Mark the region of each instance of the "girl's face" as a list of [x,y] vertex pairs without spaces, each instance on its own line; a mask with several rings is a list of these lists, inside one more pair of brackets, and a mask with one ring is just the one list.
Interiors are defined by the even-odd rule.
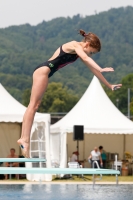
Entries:
[[89,42],[86,42],[84,47],[84,51],[87,55],[91,57],[92,55],[97,53],[98,52],[97,49],[94,48],[90,46]]

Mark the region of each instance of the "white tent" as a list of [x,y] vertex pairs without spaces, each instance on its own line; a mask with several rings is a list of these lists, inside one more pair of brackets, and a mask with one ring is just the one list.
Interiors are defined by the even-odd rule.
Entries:
[[[20,155],[20,149],[17,144],[17,140],[20,138],[22,122],[23,120],[23,116],[26,109],[26,107],[21,104],[9,94],[1,84],[0,85],[0,139],[1,143],[0,148],[0,157],[5,157],[9,154],[10,150],[10,148],[15,148],[16,150],[16,154]],[[47,160],[47,166],[48,168],[51,164],[50,160],[49,139],[50,116],[51,115],[47,114],[36,113],[34,120],[34,121],[31,132],[31,141],[35,142],[32,140],[36,137],[37,144],[34,143],[30,145],[31,147],[31,156],[41,156],[40,153],[41,149],[39,152],[38,149],[39,143],[42,142],[45,144],[43,148],[43,156],[44,154]],[[37,138],[40,137],[40,140]],[[42,140],[43,137],[43,142]]]
[[[66,161],[66,157],[63,155],[66,155],[66,133],[72,133],[73,131],[73,126],[76,125],[83,125],[84,127],[84,133],[91,134],[133,134],[133,122],[131,121],[120,112],[110,100],[104,91],[99,81],[96,77],[94,77],[88,88],[82,97],[79,101],[68,114],[59,121],[53,125],[51,126],[51,139],[52,137],[58,137],[59,136],[61,140],[60,144],[61,152],[60,156],[57,158],[61,161],[60,166],[64,166]],[[57,157],[57,149],[56,151],[55,149],[54,142],[52,142],[52,138],[51,140],[51,145],[52,151],[53,149],[56,154],[51,156],[54,157],[52,158]]]

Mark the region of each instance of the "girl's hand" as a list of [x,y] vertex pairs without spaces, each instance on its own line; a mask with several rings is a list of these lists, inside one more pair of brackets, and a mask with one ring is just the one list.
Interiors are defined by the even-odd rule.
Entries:
[[107,68],[102,68],[101,70],[101,74],[103,72],[113,72],[115,70],[111,67],[105,67]]
[[112,91],[116,90],[122,87],[122,84],[118,84],[116,85],[112,85]]

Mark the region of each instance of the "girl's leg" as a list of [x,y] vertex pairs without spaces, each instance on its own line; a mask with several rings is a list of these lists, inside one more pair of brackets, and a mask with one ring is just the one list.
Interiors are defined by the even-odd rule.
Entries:
[[33,77],[33,84],[31,92],[30,102],[25,113],[23,118],[22,131],[21,138],[16,142],[20,145],[22,152],[22,153],[24,156],[25,157],[29,157],[29,153],[30,135],[32,124],[33,124],[34,116],[41,102],[43,96],[46,90],[48,83],[48,71],[47,67],[41,67],[34,72]]

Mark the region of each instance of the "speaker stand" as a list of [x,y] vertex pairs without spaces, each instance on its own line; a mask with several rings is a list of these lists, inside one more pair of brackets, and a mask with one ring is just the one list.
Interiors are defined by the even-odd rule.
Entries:
[[[88,178],[84,177],[84,175],[82,174],[77,176],[78,177],[85,181],[87,180],[91,180]],[[77,150],[79,153],[79,140],[77,140]],[[79,159],[79,154],[77,157],[78,161]]]
[[90,180],[92,180],[83,176],[85,175],[81,174],[83,175],[79,175],[78,177],[85,181]]
[[[77,140],[77,152],[79,152],[79,140]],[[77,159],[79,160],[79,155],[78,153]]]

